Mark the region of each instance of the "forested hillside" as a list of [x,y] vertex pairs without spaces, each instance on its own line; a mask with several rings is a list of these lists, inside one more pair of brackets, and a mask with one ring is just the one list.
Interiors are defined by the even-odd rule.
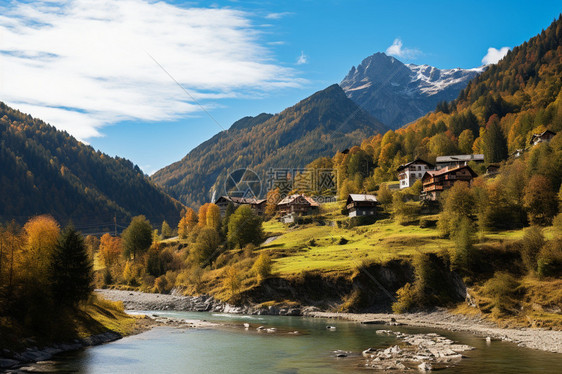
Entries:
[[110,157],[78,141],[65,132],[59,131],[47,124],[0,103],[0,221],[12,221],[25,222],[30,216],[41,214],[50,214],[60,222],[66,223],[71,221],[78,228],[88,232],[93,232],[104,227],[114,228],[113,219],[115,215],[118,222],[128,222],[131,216],[145,214],[153,223],[158,225],[165,219],[172,224],[179,221],[182,205],[171,198],[148,179],[138,167],[126,159]]
[[[436,156],[457,154],[484,153],[487,164],[505,161],[512,152],[530,147],[529,142],[532,135],[548,129],[559,133],[562,129],[562,17],[538,35],[509,52],[498,64],[493,65],[469,84],[453,102],[438,105],[437,110],[421,118],[406,128],[377,135],[363,141],[360,146],[353,147],[348,155],[336,154],[332,160],[333,166],[339,168],[341,196],[350,192],[373,191],[380,182],[396,179],[396,168],[400,165],[419,157],[431,162],[435,161]],[[562,161],[559,154],[546,154],[557,150],[551,149],[559,142],[554,142],[550,148],[544,148],[542,157],[545,161],[541,173],[552,177],[553,188],[559,188],[562,174]],[[537,163],[538,151],[533,150],[535,161],[529,172],[536,173],[539,167]]]
[[167,189],[172,196],[191,206],[196,207],[209,200],[214,185],[219,193],[223,193],[220,186],[227,172],[239,168],[250,168],[263,178],[268,168],[299,168],[321,156],[329,156],[350,146],[363,138],[386,130],[385,126],[378,122],[349,99],[338,85],[332,85],[276,115],[261,114],[256,117],[246,117],[232,125],[230,129],[222,132],[197,147],[181,160],[160,170],[152,176],[153,180]]

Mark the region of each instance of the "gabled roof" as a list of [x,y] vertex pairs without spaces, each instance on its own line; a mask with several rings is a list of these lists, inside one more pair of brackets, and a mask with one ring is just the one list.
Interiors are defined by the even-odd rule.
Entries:
[[479,161],[484,161],[484,155],[482,154],[471,154],[469,155],[456,155],[442,156],[438,156],[436,159],[436,163],[460,162]]
[[439,176],[449,174],[458,171],[462,169],[468,169],[468,170],[473,177],[477,177],[478,176],[468,165],[464,165],[466,166],[462,166],[453,168],[446,167],[439,170],[432,171],[428,171],[423,175],[422,179],[425,179],[426,175],[433,176]]
[[216,202],[218,202],[222,199],[233,203],[243,205],[241,204],[258,205],[266,201],[265,199],[259,199],[251,198],[239,197],[223,195],[223,196],[219,197]]
[[304,199],[310,206],[314,206],[318,207],[320,205],[310,197],[306,196],[303,194],[293,194],[295,195],[291,195],[287,196],[281,200],[278,204],[278,205],[282,205],[296,203],[294,202],[298,199]]
[[434,167],[434,165],[422,159],[418,158],[413,161],[401,165],[397,168],[397,172],[398,172],[404,169],[413,164],[417,163],[421,163],[425,164],[430,167]]
[[556,133],[552,131],[548,130],[545,130],[544,132],[537,134],[533,134],[530,141],[530,144],[533,144],[535,138],[542,138],[543,136],[548,134],[553,136],[557,134]]
[[346,205],[353,201],[356,202],[371,202],[375,203],[378,202],[376,198],[376,196],[369,194],[349,194]]

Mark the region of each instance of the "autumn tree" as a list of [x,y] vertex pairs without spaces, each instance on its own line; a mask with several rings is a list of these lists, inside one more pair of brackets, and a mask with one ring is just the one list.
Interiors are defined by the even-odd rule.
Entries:
[[246,205],[239,206],[228,222],[228,240],[230,244],[234,246],[237,245],[242,248],[247,244],[252,243],[256,245],[260,244],[263,239],[262,223],[260,218],[254,213],[250,207]]
[[136,258],[136,255],[143,253],[152,245],[152,227],[147,219],[142,215],[133,217],[127,229],[124,230],[122,234],[122,239],[124,254],[127,258]]
[[206,217],[208,208],[210,204],[211,203],[205,203],[199,208],[198,215],[198,222],[199,226],[203,227],[206,226],[207,222],[207,221]]
[[472,131],[468,129],[467,129],[463,131],[462,131],[458,139],[458,145],[459,151],[463,154],[471,154],[472,152],[472,148],[475,140],[474,135]]
[[92,264],[88,255],[82,236],[72,228],[67,228],[63,232],[52,254],[49,275],[52,292],[57,305],[70,306],[75,306],[81,301],[86,300],[89,296],[92,290]]
[[271,190],[270,189],[267,193],[266,198],[266,205],[265,212],[266,216],[270,217],[274,216],[277,208],[277,205],[281,199],[280,188],[276,188]]
[[102,236],[100,240],[99,251],[100,256],[106,267],[109,267],[114,264],[118,262],[121,256],[122,252],[122,247],[121,238],[111,236],[108,232]]
[[162,238],[170,238],[173,234],[172,230],[168,223],[164,220],[162,223],[161,228],[161,234]]
[[537,174],[530,179],[524,190],[524,195],[523,199],[525,207],[527,210],[529,220],[532,224],[544,226],[551,224],[553,218],[557,212],[557,197],[548,178],[542,175]]
[[43,285],[47,281],[49,268],[53,251],[58,242],[60,232],[60,228],[55,219],[50,216],[44,215],[32,218],[24,225],[25,237],[25,248],[23,254],[21,271],[32,282],[36,282]]
[[271,275],[272,267],[272,261],[269,255],[265,253],[261,253],[260,255],[253,265],[252,270],[256,273],[259,283],[265,279]]
[[183,239],[187,238],[188,235],[193,229],[197,224],[197,215],[192,208],[187,208],[186,213],[181,219],[178,225],[178,235]]
[[221,216],[220,209],[217,205],[213,203],[209,203],[206,213],[206,226],[209,227],[213,228],[218,232],[220,231],[221,221]]
[[212,263],[214,259],[218,256],[220,248],[220,237],[218,233],[214,228],[210,227],[205,227],[200,231],[195,244],[193,253],[196,261],[202,268]]
[[443,193],[443,210],[439,217],[438,226],[441,232],[445,235],[449,235],[453,236],[460,226],[460,222],[465,218],[471,218],[476,212],[475,198],[473,193],[467,183],[459,181],[454,184],[453,187]]

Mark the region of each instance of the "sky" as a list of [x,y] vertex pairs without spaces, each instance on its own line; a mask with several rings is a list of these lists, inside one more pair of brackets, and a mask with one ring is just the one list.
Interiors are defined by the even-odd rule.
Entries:
[[547,27],[562,11],[561,1],[431,1],[323,0],[278,1],[82,0],[0,0],[0,101],[43,120],[112,156],[127,157],[149,174],[184,157],[190,150],[241,118],[265,112],[277,113],[331,84],[339,83],[351,68],[375,52],[385,52],[405,63],[426,64],[441,68],[471,68],[497,62],[507,51],[534,36]]

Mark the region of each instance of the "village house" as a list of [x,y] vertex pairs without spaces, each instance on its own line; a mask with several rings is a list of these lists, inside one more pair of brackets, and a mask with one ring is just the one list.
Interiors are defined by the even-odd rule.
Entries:
[[477,175],[469,166],[462,166],[453,168],[447,167],[433,171],[427,171],[423,178],[422,177],[423,189],[420,198],[423,200],[437,200],[442,192],[452,187],[455,182],[460,181],[466,182],[470,184]]
[[549,130],[547,130],[539,134],[533,134],[530,141],[530,145],[534,146],[535,145],[542,143],[548,143],[556,134],[556,133]]
[[283,215],[291,214],[296,215],[305,215],[314,214],[318,212],[319,208],[319,204],[310,197],[306,196],[303,194],[296,194],[285,197],[277,204],[277,209],[280,214]]
[[397,169],[398,174],[398,178],[400,182],[400,189],[411,187],[416,181],[422,178],[426,171],[434,169],[434,166],[428,162],[418,158],[418,159],[402,165]]
[[258,215],[263,215],[265,211],[266,201],[265,199],[245,198],[242,197],[226,196],[227,195],[219,197],[215,203],[219,207],[222,218],[225,216],[226,210],[229,204],[231,204],[236,208],[242,205],[249,205],[254,212]]
[[484,163],[484,154],[471,154],[469,155],[461,155],[439,156],[436,159],[436,171],[445,168],[445,167],[454,168],[462,166],[467,166],[469,162]]
[[522,156],[525,150],[523,149],[516,149],[511,155],[511,157],[516,158],[518,158]]
[[346,206],[347,211],[349,217],[364,216],[371,216],[376,214],[378,203],[377,199],[374,195],[366,194],[350,194],[347,199]]
[[491,164],[486,167],[486,175],[489,176],[493,176],[498,174],[499,172],[500,166],[497,164]]

